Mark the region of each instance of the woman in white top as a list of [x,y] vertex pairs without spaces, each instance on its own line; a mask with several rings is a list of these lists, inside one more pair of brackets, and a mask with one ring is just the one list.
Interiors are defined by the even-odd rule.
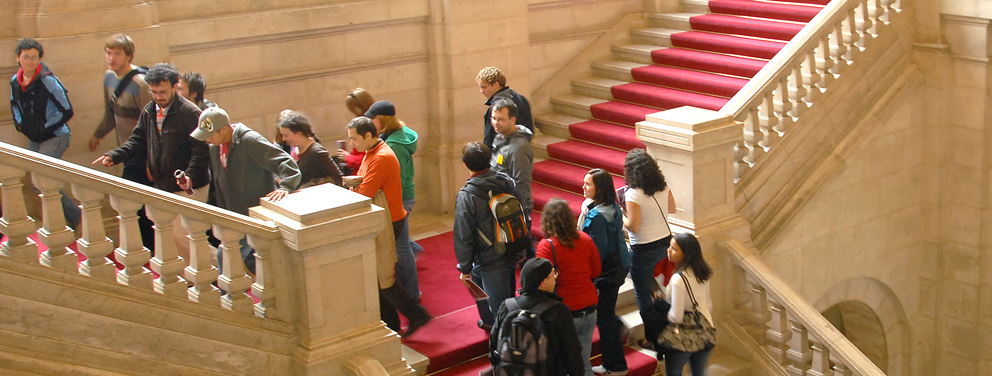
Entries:
[[[634,149],[628,153],[624,163],[625,177],[628,188],[621,199],[624,211],[623,225],[628,230],[632,251],[630,275],[633,283],[635,296],[644,323],[656,322],[656,318],[644,316],[650,313],[654,298],[652,293],[653,273],[656,264],[665,258],[671,235],[667,219],[668,214],[675,213],[676,208],[674,198],[655,160],[643,149]],[[644,328],[651,333],[651,328]]]
[[[668,313],[668,319],[673,323],[682,323],[686,311],[692,312],[692,303],[686,286],[687,282],[698,305],[698,309],[712,325],[713,321],[711,312],[712,304],[709,280],[712,274],[712,270],[703,257],[698,240],[691,234],[682,233],[674,235],[667,252],[669,260],[676,265],[675,274],[671,279],[664,298],[672,305]],[[665,375],[670,376],[681,376],[684,364],[689,361],[692,376],[703,376],[708,358],[712,350],[706,350],[697,353],[679,352],[669,352],[665,354]]]

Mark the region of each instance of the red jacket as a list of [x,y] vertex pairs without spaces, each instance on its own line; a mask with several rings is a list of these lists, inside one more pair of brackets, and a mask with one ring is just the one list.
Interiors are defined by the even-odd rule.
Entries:
[[557,294],[563,298],[563,302],[573,311],[597,305],[598,299],[597,290],[591,279],[598,277],[601,273],[601,262],[598,249],[590,237],[583,232],[579,232],[579,239],[573,240],[574,248],[566,248],[558,239],[553,239],[556,258],[552,254],[552,248],[547,238],[541,241],[536,252],[537,257],[541,257],[552,261],[559,270],[559,275],[557,279]]
[[384,142],[379,141],[367,151],[356,175],[364,177],[360,185],[353,188],[354,191],[371,198],[380,189],[384,191],[389,208],[392,222],[401,221],[407,214],[403,206],[401,175],[399,163],[391,148]]

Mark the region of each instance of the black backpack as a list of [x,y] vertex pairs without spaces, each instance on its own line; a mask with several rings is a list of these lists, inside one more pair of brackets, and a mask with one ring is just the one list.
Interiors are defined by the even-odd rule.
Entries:
[[522,309],[519,305],[517,298],[509,298],[505,302],[508,312],[500,327],[496,344],[496,348],[492,350],[498,362],[493,368],[493,374],[500,376],[541,376],[548,375],[550,370],[548,359],[548,338],[545,331],[544,324],[540,317],[543,312],[553,306],[557,302],[551,301],[542,303],[532,309]]

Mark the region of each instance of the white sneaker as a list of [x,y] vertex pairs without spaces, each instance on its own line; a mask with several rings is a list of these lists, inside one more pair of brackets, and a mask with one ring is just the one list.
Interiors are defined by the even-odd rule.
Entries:
[[606,369],[602,366],[593,366],[592,369],[593,373],[599,375],[615,375],[620,376],[627,375],[628,371],[627,370],[619,371],[611,371]]

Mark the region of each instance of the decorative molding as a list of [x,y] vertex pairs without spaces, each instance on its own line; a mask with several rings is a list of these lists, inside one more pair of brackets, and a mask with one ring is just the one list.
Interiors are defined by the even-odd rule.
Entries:
[[215,50],[219,49],[259,44],[283,42],[311,38],[350,33],[359,31],[414,24],[427,24],[428,16],[421,16],[391,20],[364,23],[294,31],[222,40],[181,45],[169,46],[170,54],[188,54]]
[[992,25],[992,20],[985,18],[957,15],[951,14],[941,13],[940,17],[944,20],[967,25],[988,27],[988,26]]
[[597,38],[607,33],[610,29],[597,29],[599,30],[585,31],[581,31],[572,33],[560,34],[555,33],[555,34],[542,35],[530,37],[530,45],[543,44],[589,38]]
[[581,5],[604,3],[612,3],[614,2],[623,3],[623,0],[558,0],[560,1],[544,2],[545,3],[528,4],[528,12],[559,8],[570,7]]
[[285,82],[302,80],[325,76],[345,74],[361,71],[417,63],[428,61],[428,53],[407,55],[384,60],[357,63],[348,65],[308,71],[291,73],[225,82],[210,86],[210,91],[215,92]]

